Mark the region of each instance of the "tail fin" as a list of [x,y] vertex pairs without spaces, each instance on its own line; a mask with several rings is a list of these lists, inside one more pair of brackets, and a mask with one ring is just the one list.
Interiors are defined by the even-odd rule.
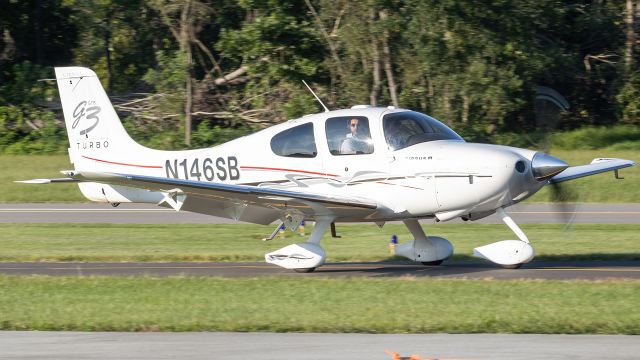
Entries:
[[[79,67],[61,67],[55,69],[56,76],[70,145],[69,152],[70,159],[77,170],[110,170],[109,162],[119,161],[150,151],[154,151],[138,144],[128,135],[122,124],[96,74],[90,69]],[[95,159],[106,160],[102,164]]]
[[[109,172],[147,175],[154,176],[164,176],[163,164],[165,159],[173,153],[147,148],[135,142],[127,133],[122,124],[96,74],[90,69],[79,67],[62,67],[55,70],[70,146],[69,151],[70,159],[77,171]],[[161,193],[119,186],[87,182],[79,182],[79,187],[84,196],[93,201],[114,203],[127,202],[144,202],[157,203],[164,197]]]

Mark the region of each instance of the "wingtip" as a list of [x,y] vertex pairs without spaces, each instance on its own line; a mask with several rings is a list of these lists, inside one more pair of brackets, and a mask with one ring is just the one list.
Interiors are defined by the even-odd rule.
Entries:
[[628,166],[632,166],[636,165],[636,162],[632,160],[617,158],[594,158],[590,164],[593,164],[605,162],[616,161],[624,163],[630,165]]

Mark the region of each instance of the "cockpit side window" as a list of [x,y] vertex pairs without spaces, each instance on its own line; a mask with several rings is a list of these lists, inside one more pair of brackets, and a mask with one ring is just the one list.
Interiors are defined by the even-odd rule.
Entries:
[[326,135],[330,152],[333,155],[350,155],[369,154],[373,153],[374,148],[370,132],[369,122],[367,118],[362,116],[347,116],[326,119],[325,127]]
[[271,149],[276,155],[288,157],[309,158],[316,157],[317,151],[312,123],[307,123],[282,131],[274,136],[271,141]]
[[459,135],[442,123],[426,115],[416,112],[408,111],[406,112],[392,113],[384,116],[383,121],[383,126],[385,135],[385,139],[390,150],[399,150],[419,143],[438,140],[457,140],[464,141]]

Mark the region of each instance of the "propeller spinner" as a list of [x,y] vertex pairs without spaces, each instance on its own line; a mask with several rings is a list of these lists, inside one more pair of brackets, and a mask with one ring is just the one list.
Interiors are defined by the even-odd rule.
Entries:
[[560,173],[570,166],[564,161],[560,159],[545,153],[539,152],[535,154],[531,163],[532,169],[533,174],[536,179],[540,181],[547,180]]

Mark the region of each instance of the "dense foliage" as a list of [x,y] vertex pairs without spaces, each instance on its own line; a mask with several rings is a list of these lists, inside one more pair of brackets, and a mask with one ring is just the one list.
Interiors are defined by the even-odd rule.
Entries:
[[[627,149],[638,148],[640,117],[640,77],[637,46],[640,1],[564,1],[382,0],[349,1],[343,0],[2,0],[0,19],[0,153],[62,153],[67,146],[55,84],[42,79],[53,78],[53,66],[80,65],[96,70],[132,136],[149,145],[162,148],[198,147],[216,144],[265,126],[321,109],[300,81],[306,79],[331,109],[359,104],[394,105],[428,113],[444,121],[469,140],[488,141],[542,147],[553,141],[560,146],[608,146],[611,139],[621,139]],[[577,139],[585,134],[560,139],[547,136],[549,132],[594,126],[607,127],[619,125],[610,137],[603,136],[587,145]],[[540,99],[551,92],[569,103],[552,110]],[[586,130],[601,135],[605,130]]]

